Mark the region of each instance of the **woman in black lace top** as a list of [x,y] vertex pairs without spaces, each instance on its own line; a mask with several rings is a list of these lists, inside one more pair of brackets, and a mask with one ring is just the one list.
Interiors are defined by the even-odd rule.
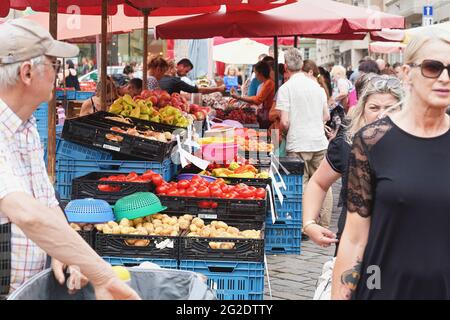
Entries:
[[405,52],[405,82],[409,88],[409,95],[402,111],[366,126],[356,134],[353,142],[348,171],[347,220],[341,240],[333,275],[332,299],[450,299],[450,117],[445,113],[450,101],[450,31],[438,28],[425,31],[411,41]]

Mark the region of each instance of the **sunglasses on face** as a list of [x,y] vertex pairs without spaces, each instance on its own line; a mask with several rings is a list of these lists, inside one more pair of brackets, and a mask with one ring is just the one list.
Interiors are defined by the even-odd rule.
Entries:
[[421,64],[417,64],[413,63],[409,64],[410,67],[419,67],[421,68],[421,72],[424,77],[432,79],[436,79],[439,78],[444,70],[447,69],[448,74],[450,77],[450,64],[446,66],[441,62],[440,61],[432,60],[424,60]]

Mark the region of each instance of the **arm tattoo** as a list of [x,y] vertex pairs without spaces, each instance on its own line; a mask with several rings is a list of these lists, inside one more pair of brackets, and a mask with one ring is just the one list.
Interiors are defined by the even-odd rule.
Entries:
[[355,266],[352,268],[348,270],[343,272],[341,278],[341,282],[343,285],[343,293],[346,299],[350,299],[352,294],[356,289],[360,278],[361,276],[361,269],[362,259],[358,258],[357,257],[357,262]]

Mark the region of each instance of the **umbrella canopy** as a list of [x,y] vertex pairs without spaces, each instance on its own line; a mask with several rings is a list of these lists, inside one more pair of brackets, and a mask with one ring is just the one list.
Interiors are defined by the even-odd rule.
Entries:
[[384,54],[395,53],[403,52],[406,46],[407,45],[402,43],[396,42],[373,42],[369,44],[369,51],[375,53],[380,53]]
[[244,38],[237,41],[229,42],[224,44],[213,46],[213,60],[231,64],[253,64],[258,61],[259,55],[264,54],[268,54],[269,50],[269,46],[259,43],[248,38]]
[[157,37],[175,39],[208,38],[220,35],[227,38],[234,37],[256,37],[289,36],[299,35],[303,36],[320,35],[351,35],[357,32],[366,32],[378,30],[385,28],[404,28],[404,17],[373,11],[369,11],[365,8],[357,7],[329,0],[303,0],[263,12],[251,11],[247,10],[243,11],[220,12],[182,19],[158,26],[156,30]]
[[438,28],[442,28],[450,31],[450,22],[443,22],[445,23],[436,24],[428,26],[419,27],[402,30],[384,30],[372,33],[371,36],[372,40],[379,41],[387,41],[404,42],[408,42],[410,38],[423,31],[430,28],[433,29]]
[[[85,15],[101,15],[101,10],[102,0],[77,0],[73,1],[69,0],[58,0],[58,13],[72,13],[80,11],[79,13]],[[24,10],[28,7],[35,11],[42,12],[49,12],[49,0],[6,0],[10,2],[11,9]],[[108,15],[112,15],[116,14],[117,10],[116,5],[121,3],[124,0],[108,0]]]
[[[213,40],[213,45],[215,46],[223,44],[240,40],[240,38],[232,38],[214,37]],[[265,45],[270,46],[274,44],[274,38],[270,37],[266,37],[262,38],[249,38],[252,40]],[[279,38],[278,40],[278,44],[281,45],[287,46],[291,46],[295,43],[293,37],[285,37],[283,38]]]
[[[58,16],[58,40],[63,40],[83,38],[101,34],[101,20],[98,16],[90,15],[82,15],[60,14]],[[122,10],[118,10],[117,14],[108,18],[108,33],[126,33],[135,30],[143,29],[143,18],[125,16]],[[49,13],[37,13],[26,17],[28,19],[37,22],[45,28],[48,29],[49,25]],[[154,27],[158,24],[168,22],[177,18],[175,17],[149,17],[149,27]]]

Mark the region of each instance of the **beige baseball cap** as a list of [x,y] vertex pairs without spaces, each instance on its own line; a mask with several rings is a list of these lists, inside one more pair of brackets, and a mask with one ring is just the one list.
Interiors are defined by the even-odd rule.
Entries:
[[19,18],[0,24],[0,66],[3,65],[26,61],[43,55],[55,57],[69,58],[77,56],[79,52],[79,48],[77,46],[60,41],[55,40],[45,28],[33,21],[23,18]]

